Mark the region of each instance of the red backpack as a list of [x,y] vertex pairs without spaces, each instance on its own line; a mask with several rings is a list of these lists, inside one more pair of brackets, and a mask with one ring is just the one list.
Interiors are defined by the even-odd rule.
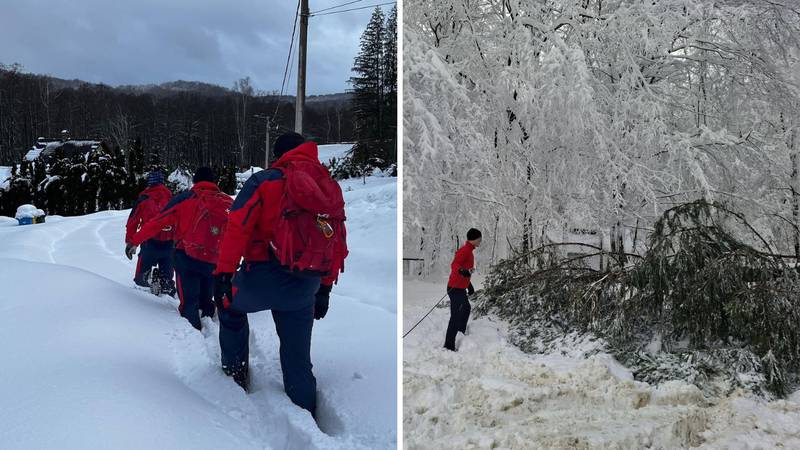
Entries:
[[233,202],[231,197],[221,192],[203,190],[198,192],[197,205],[191,227],[185,234],[182,240],[182,246],[187,255],[195,259],[205,262],[215,264],[218,260],[220,246],[224,235],[231,206]]
[[270,244],[271,248],[281,265],[292,271],[315,276],[332,276],[336,282],[339,273],[344,271],[344,260],[348,254],[346,239],[344,201],[339,183],[332,179],[327,169],[321,163],[308,161],[292,161],[275,166],[281,169],[285,177],[284,187],[279,206],[279,215],[274,228],[274,236]]

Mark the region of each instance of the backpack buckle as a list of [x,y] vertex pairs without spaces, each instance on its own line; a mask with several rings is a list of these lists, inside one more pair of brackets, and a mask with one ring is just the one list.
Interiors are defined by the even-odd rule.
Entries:
[[329,239],[333,237],[334,231],[327,219],[328,215],[317,215],[316,221],[318,227],[325,237]]

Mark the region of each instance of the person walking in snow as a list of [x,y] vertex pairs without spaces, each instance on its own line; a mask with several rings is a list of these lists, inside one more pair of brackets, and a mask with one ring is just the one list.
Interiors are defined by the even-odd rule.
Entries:
[[313,374],[310,352],[313,321],[324,318],[328,310],[330,293],[347,256],[344,203],[341,188],[318,159],[317,145],[296,133],[287,133],[276,139],[274,153],[276,159],[271,168],[256,173],[249,178],[237,196],[232,208],[215,273],[215,300],[219,309],[221,361],[223,371],[245,390],[249,390],[249,327],[247,313],[271,310],[280,344],[280,358],[285,391],[292,401],[316,417],[316,380]]
[[229,212],[233,199],[219,189],[214,172],[209,167],[199,167],[193,177],[193,188],[175,196],[166,206],[160,214],[146,223],[131,239],[133,244],[137,245],[156,235],[162,230],[168,227],[174,229],[175,249],[174,253],[177,287],[180,302],[179,309],[181,316],[187,319],[194,328],[202,330],[201,317],[213,317],[215,309],[213,301],[213,272],[219,256],[219,248],[225,232]]
[[[173,230],[165,227],[152,237],[141,244],[134,279],[136,285],[149,288],[148,276],[152,269],[157,266],[161,291],[174,296],[173,269],[172,255],[173,249]],[[147,188],[141,192],[132,207],[126,226],[126,245],[125,254],[131,261],[136,251],[136,246],[132,241],[133,236],[143,225],[159,214],[172,198],[172,193],[164,184],[163,174],[158,170],[150,172],[147,176]]]
[[481,245],[482,236],[479,230],[472,228],[467,232],[467,242],[457,251],[451,264],[451,272],[447,286],[447,291],[450,301],[450,317],[445,338],[444,348],[456,352],[455,339],[458,332],[466,333],[466,328],[471,309],[467,296],[475,293],[470,279],[474,269],[474,261],[473,250]]

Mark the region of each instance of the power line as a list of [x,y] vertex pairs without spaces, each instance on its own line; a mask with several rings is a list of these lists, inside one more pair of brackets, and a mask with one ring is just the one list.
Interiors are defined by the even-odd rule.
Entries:
[[298,0],[296,10],[291,37],[290,40],[290,45],[287,57],[287,61],[285,66],[283,78],[280,92],[273,117],[277,117],[278,110],[280,105],[280,101],[283,96],[285,86],[291,62],[292,57],[292,53],[296,29],[298,16],[299,16],[300,4],[300,0]]
[[352,1],[335,6],[316,11],[312,14],[312,15],[326,11],[327,11],[356,3],[363,1],[364,0],[355,0],[353,1]]
[[322,16],[347,12],[351,11],[355,11],[365,9],[392,4],[396,4],[396,2],[387,2],[376,4],[355,8],[352,8],[343,10],[333,11],[322,13],[313,13],[309,15],[309,17],[318,16]]

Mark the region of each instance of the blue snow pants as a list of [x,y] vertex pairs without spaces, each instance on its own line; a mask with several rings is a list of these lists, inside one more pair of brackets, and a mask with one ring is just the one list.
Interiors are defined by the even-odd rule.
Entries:
[[213,302],[213,286],[214,280],[213,275],[214,265],[197,260],[189,256],[182,250],[176,249],[174,253],[175,257],[176,283],[180,302],[179,309],[181,316],[187,319],[194,328],[201,330],[202,328],[200,317],[212,317],[216,308]]
[[149,287],[146,278],[153,267],[158,266],[160,275],[165,279],[171,280],[173,276],[173,241],[159,241],[154,239],[150,239],[141,245],[134,279],[135,284],[145,287]]
[[447,328],[444,347],[455,352],[455,341],[458,331],[465,333],[471,309],[466,289],[448,288],[448,294],[450,301],[450,309],[451,313]]
[[236,368],[248,363],[249,351],[249,328],[247,313],[267,310],[271,310],[280,344],[279,353],[285,391],[294,403],[315,415],[316,409],[316,380],[313,374],[310,352],[315,295],[320,283],[320,277],[301,277],[288,272],[274,262],[260,262],[243,265],[233,279],[233,300],[229,307],[219,312],[221,357],[223,367]]

